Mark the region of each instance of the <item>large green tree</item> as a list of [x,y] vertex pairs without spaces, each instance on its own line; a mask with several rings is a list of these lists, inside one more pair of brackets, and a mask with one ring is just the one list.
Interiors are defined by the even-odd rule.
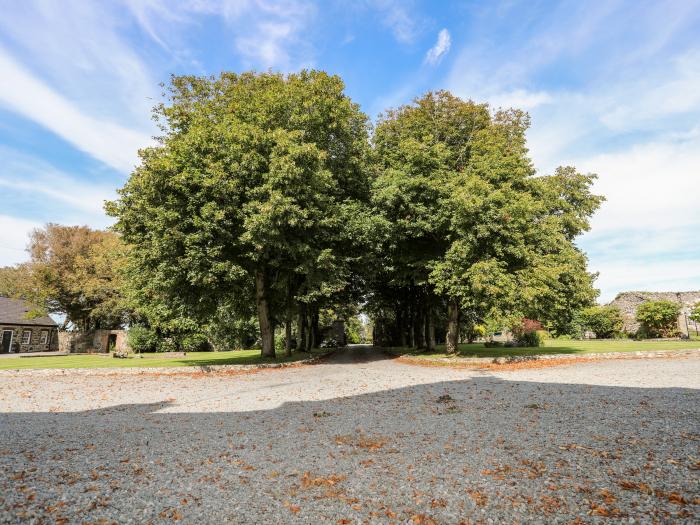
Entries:
[[[312,305],[348,287],[358,257],[357,238],[366,228],[362,223],[369,218],[362,205],[369,197],[369,182],[364,165],[367,148],[368,122],[359,109],[345,94],[341,79],[314,70],[286,76],[272,73],[223,73],[217,78],[173,77],[168,89],[169,98],[154,110],[162,131],[156,146],[140,151],[141,161],[115,202],[108,204],[108,212],[117,218],[116,228],[132,246],[130,272],[140,306],[153,324],[175,319],[206,322],[223,307],[247,317],[250,297],[255,301],[264,356],[275,356],[273,328],[284,319],[289,326],[294,305]],[[306,324],[305,309],[300,324]]]
[[[430,302],[443,301],[447,306],[447,352],[456,352],[460,319],[473,323],[485,319],[508,321],[525,316],[547,320],[563,315],[569,320],[577,307],[589,304],[595,294],[584,256],[573,243],[575,237],[588,228],[588,219],[602,199],[589,192],[594,176],[581,174],[572,168],[559,168],[553,176],[538,178],[527,152],[525,134],[529,124],[528,114],[515,110],[490,112],[487,106],[461,100],[447,92],[429,93],[411,104],[390,112],[379,122],[374,140],[379,173],[375,186],[374,200],[378,209],[393,226],[388,249],[390,255],[385,268],[400,293],[415,297],[436,297]],[[425,291],[417,294],[415,286]]]

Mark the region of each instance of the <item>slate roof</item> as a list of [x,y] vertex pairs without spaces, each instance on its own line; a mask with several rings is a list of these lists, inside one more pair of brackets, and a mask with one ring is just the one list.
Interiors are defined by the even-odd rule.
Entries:
[[55,327],[58,324],[48,316],[43,316],[29,319],[25,316],[31,309],[31,305],[20,299],[14,299],[6,297],[0,297],[0,325],[6,324]]

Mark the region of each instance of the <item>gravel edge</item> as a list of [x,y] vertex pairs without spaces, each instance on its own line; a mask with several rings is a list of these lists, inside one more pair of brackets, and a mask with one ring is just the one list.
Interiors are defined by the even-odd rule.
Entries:
[[304,359],[290,362],[278,363],[211,365],[200,365],[169,367],[154,367],[112,368],[64,368],[42,369],[12,369],[0,370],[0,376],[20,377],[25,376],[62,376],[69,375],[92,376],[131,375],[172,375],[205,373],[206,374],[253,371],[267,369],[281,369],[317,363],[333,354],[338,349],[334,348],[327,352]]
[[450,357],[438,358],[420,357],[413,354],[395,354],[387,352],[392,355],[412,364],[430,363],[451,364],[472,364],[476,365],[495,364],[508,364],[535,361],[559,361],[563,360],[580,361],[594,361],[608,359],[630,359],[675,357],[700,356],[700,348],[695,349],[618,352],[597,353],[585,354],[550,354],[521,356],[469,358],[459,357]]

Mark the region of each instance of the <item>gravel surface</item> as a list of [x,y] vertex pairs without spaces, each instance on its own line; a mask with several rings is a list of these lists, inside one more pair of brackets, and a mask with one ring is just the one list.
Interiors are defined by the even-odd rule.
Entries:
[[494,372],[408,365],[363,347],[343,351],[321,364],[241,375],[201,374],[118,376],[0,376],[0,522],[97,523],[379,523],[598,523],[697,523],[700,515],[700,357],[595,362],[533,370]]

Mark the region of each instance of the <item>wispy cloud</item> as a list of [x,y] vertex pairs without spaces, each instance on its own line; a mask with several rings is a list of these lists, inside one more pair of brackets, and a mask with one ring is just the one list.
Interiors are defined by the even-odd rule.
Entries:
[[[697,194],[700,141],[697,124],[700,118],[700,53],[695,40],[686,36],[697,32],[700,10],[688,8],[687,3],[668,4],[669,13],[662,15],[662,7],[651,4],[630,11],[623,3],[610,2],[590,9],[559,5],[550,10],[523,4],[512,4],[514,11],[508,13],[485,11],[473,25],[479,29],[471,44],[460,51],[447,80],[449,87],[462,96],[491,102],[493,106],[516,106],[531,111],[533,126],[527,137],[535,165],[545,174],[561,164],[575,164],[581,171],[599,174],[594,190],[608,198],[593,219],[592,230],[579,241],[589,254],[592,269],[600,272],[598,283],[603,301],[611,299],[617,292],[632,288],[649,290],[700,288],[700,249],[693,248],[700,226]],[[532,21],[512,36],[496,43],[489,35],[503,35],[503,24],[511,24],[514,17]],[[672,31],[658,21],[661,16],[673,26]],[[619,32],[623,19],[628,29]]]
[[[186,44],[180,30],[196,23],[201,16],[219,16],[232,32],[230,40],[222,45],[231,45],[248,67],[287,69],[309,64],[313,59],[313,50],[303,37],[308,30],[316,12],[315,6],[309,0],[193,0],[176,4],[162,0],[126,0],[128,8],[144,32],[163,48],[175,53],[178,47]],[[163,24],[163,19],[169,23]]]
[[23,219],[2,214],[0,214],[0,266],[7,266],[22,262],[27,259],[27,254],[25,250],[28,240],[28,236],[31,231],[41,225],[40,223],[30,220]]
[[416,38],[419,33],[419,25],[414,17],[409,12],[410,7],[407,2],[399,0],[369,0],[369,5],[382,14],[382,21],[384,25],[390,29],[395,39],[401,43],[406,44],[412,43]]
[[426,53],[425,60],[426,63],[434,65],[440,62],[445,55],[449,52],[451,45],[451,37],[449,31],[446,29],[442,29],[439,33],[435,45]]
[[135,164],[137,150],[149,144],[151,138],[144,133],[130,129],[106,120],[101,120],[83,112],[78,106],[52,89],[15,61],[7,52],[0,48],[0,69],[3,73],[3,80],[0,84],[0,104],[40,124],[65,139],[76,147],[120,171],[129,172]]
[[116,188],[98,177],[78,178],[55,168],[46,162],[0,145],[0,156],[4,160],[0,172],[0,188],[8,203],[21,199],[35,207],[44,207],[52,214],[45,218],[54,222],[63,219],[67,216],[80,215],[87,224],[104,223],[104,213],[103,208],[104,200],[116,198]]
[[20,262],[26,259],[25,247],[31,230],[47,222],[56,222],[64,224],[86,224],[93,227],[104,228],[113,222],[105,216],[103,208],[104,201],[116,197],[116,188],[100,177],[87,173],[80,177],[68,174],[39,159],[0,145],[0,157],[3,161],[0,171],[0,192],[4,199],[3,213],[0,217],[0,266]]

